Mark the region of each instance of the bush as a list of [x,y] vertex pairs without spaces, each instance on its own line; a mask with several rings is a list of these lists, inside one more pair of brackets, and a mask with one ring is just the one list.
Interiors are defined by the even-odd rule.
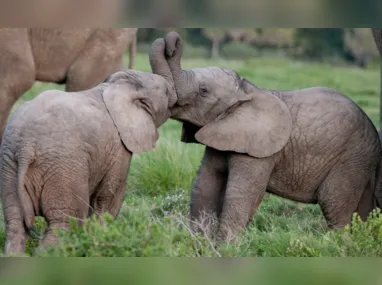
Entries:
[[254,48],[250,45],[245,43],[239,42],[231,42],[224,45],[223,45],[221,53],[223,57],[231,59],[246,59],[251,57],[255,57],[259,56],[259,52]]
[[83,226],[79,227],[76,221],[72,220],[70,232],[57,231],[60,238],[60,243],[59,247],[47,249],[43,252],[38,253],[38,256],[73,257],[170,257],[183,256],[190,257],[202,255],[205,256],[212,256],[213,252],[205,239],[200,236],[191,236],[184,222],[180,216],[169,216],[159,220],[150,214],[147,210],[131,210],[125,211],[124,215],[115,220],[107,213],[102,218],[102,224],[94,218],[86,220]]
[[369,218],[364,223],[357,214],[353,214],[352,225],[350,226],[346,226],[342,234],[340,231],[335,232],[334,239],[340,248],[339,256],[362,257],[375,256],[382,257],[382,218],[380,209],[376,209],[369,216]]
[[343,230],[333,230],[324,235],[320,242],[306,239],[297,239],[291,240],[290,245],[287,251],[287,256],[310,257],[328,256],[341,257],[382,257],[382,220],[380,209],[376,209],[370,214],[368,219],[364,223],[361,219],[358,214],[354,214],[351,225],[346,226]]

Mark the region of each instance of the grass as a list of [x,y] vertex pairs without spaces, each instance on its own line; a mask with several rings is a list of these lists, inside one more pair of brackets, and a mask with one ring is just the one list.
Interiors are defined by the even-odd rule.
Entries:
[[[125,201],[117,220],[113,221],[106,215],[102,226],[90,219],[81,230],[74,225],[72,233],[62,235],[62,245],[57,249],[52,249],[40,254],[44,256],[382,256],[382,249],[380,245],[382,240],[381,219],[376,217],[367,223],[354,222],[353,233],[348,229],[341,231],[329,231],[318,206],[300,204],[267,194],[248,228],[236,242],[216,249],[211,241],[201,236],[192,236],[187,229],[187,218],[191,183],[201,160],[204,146],[180,143],[180,123],[169,120],[160,129],[160,138],[155,149],[148,153],[134,155],[128,178]],[[370,69],[364,70],[353,67],[334,67],[327,64],[297,62],[283,58],[271,58],[267,57],[241,61],[195,59],[184,59],[183,68],[210,66],[230,67],[260,87],[272,89],[295,89],[316,86],[325,86],[339,90],[358,104],[370,117],[376,126],[379,120],[379,69]],[[31,99],[43,91],[49,89],[64,89],[64,86],[37,82],[17,103],[15,108],[21,103]],[[147,54],[137,54],[135,69],[150,72]],[[0,247],[4,242],[4,227],[1,221],[0,228]],[[29,240],[28,253],[32,252],[36,242]],[[41,233],[45,225],[39,218],[37,225]]]

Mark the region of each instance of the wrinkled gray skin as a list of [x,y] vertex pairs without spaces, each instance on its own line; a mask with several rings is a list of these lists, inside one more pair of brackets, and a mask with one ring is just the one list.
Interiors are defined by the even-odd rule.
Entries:
[[0,28],[0,144],[3,131],[10,111],[15,102],[32,86],[35,80],[55,83],[66,84],[66,91],[71,92],[89,89],[104,81],[109,75],[123,69],[123,56],[127,48],[130,48],[130,56],[129,69],[133,68],[136,46],[136,40],[137,28],[114,29],[110,28],[89,29],[51,29],[33,28],[29,29],[23,28]]
[[202,213],[211,214],[219,218],[220,224],[217,234],[218,239],[228,241],[235,237],[237,233],[247,225],[266,192],[303,203],[319,203],[330,228],[340,228],[349,223],[353,213],[358,212],[364,220],[370,211],[376,206],[375,181],[381,148],[376,129],[362,110],[348,98],[333,90],[323,87],[318,87],[289,91],[265,90],[254,85],[230,69],[213,67],[182,70],[180,64],[182,49],[181,37],[175,32],[171,32],[165,37],[166,55],[153,54],[157,57],[152,68],[154,73],[162,74],[170,83],[175,83],[178,100],[171,110],[172,118],[183,122],[182,142],[194,142],[206,145],[203,159],[193,183],[191,201],[191,219],[194,230],[203,230],[210,221]]
[[158,138],[157,128],[170,116],[168,107],[175,103],[176,97],[166,80],[156,74],[127,70],[114,73],[106,82],[86,91],[70,93],[54,90],[44,92],[32,100],[21,105],[10,118],[4,133],[0,159],[0,179],[1,195],[6,227],[5,255],[12,253],[23,254],[28,231],[33,228],[34,216],[44,216],[49,226],[40,246],[54,245],[58,242],[52,228],[68,228],[69,215],[81,221],[94,212],[98,215],[108,211],[114,218],[118,213],[123,199],[128,170],[132,154],[152,150]]

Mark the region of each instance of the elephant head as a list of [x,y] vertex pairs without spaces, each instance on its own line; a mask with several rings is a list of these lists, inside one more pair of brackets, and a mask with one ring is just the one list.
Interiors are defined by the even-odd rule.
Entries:
[[177,102],[171,109],[172,118],[183,122],[182,142],[197,142],[222,151],[231,151],[248,154],[255,157],[267,157],[281,150],[288,140],[292,129],[292,120],[289,110],[283,101],[269,92],[257,87],[231,69],[214,67],[200,68],[188,70],[182,70],[180,63],[182,52],[182,40],[177,32],[169,32],[164,39],[156,40],[165,44],[165,53],[151,53],[154,58],[151,62],[153,72],[164,76],[170,84],[174,84],[178,98]]
[[151,150],[154,146],[159,136],[156,129],[170,117],[170,108],[176,100],[176,95],[173,91],[172,87],[165,79],[158,75],[134,70],[128,70],[115,73],[108,78],[104,84],[106,86],[102,94],[102,98],[113,121],[126,148],[134,153],[138,153]]

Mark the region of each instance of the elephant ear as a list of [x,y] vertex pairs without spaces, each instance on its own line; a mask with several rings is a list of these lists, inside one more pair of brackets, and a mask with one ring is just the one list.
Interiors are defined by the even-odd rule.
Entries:
[[188,122],[184,122],[182,125],[181,141],[187,143],[199,143],[195,138],[195,134],[199,131],[200,127],[198,127]]
[[275,96],[260,90],[253,91],[252,98],[250,101],[240,103],[236,108],[233,108],[224,115],[200,129],[195,136],[196,140],[206,145],[219,150],[226,151],[232,151],[240,153],[246,153],[254,157],[261,158],[270,156],[283,148],[289,139],[292,129],[292,120],[290,112],[285,103]]
[[159,136],[151,114],[146,109],[150,109],[151,103],[150,99],[141,95],[136,89],[126,84],[117,84],[110,84],[104,91],[102,95],[105,105],[119,133],[119,135],[123,143],[128,150],[134,153],[140,153],[153,149]]

